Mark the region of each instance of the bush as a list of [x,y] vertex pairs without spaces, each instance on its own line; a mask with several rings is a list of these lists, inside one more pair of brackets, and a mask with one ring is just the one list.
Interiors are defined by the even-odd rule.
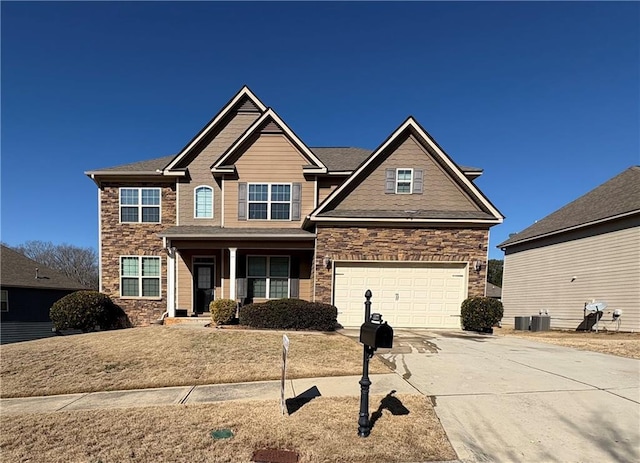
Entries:
[[210,303],[209,307],[212,320],[216,325],[225,324],[229,324],[233,322],[236,316],[237,303],[231,299],[216,299]]
[[462,302],[461,308],[462,327],[466,330],[483,331],[488,331],[503,318],[503,306],[500,300],[487,297],[471,297]]
[[103,330],[123,328],[130,326],[126,314],[106,295],[96,291],[87,291],[83,290],[72,293],[56,301],[50,309],[50,316],[56,331],[68,329],[78,329],[84,332],[93,331],[97,325]]
[[276,299],[262,303],[250,304],[240,308],[240,324],[256,328],[283,329],[301,330],[334,331],[337,323],[337,308],[329,304],[310,302],[298,299]]

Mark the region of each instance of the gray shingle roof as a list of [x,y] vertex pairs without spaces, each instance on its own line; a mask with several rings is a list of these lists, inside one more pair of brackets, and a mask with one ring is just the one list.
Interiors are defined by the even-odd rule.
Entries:
[[[4,287],[17,287],[51,289],[68,289],[72,290],[89,289],[60,272],[49,268],[23,255],[4,245],[0,245],[0,284]],[[36,280],[36,268],[38,268],[38,277]]]
[[562,231],[617,217],[626,214],[640,212],[640,166],[633,166],[620,174],[525,229],[496,246],[501,248],[552,234],[561,233]]
[[[315,147],[310,149],[327,167],[330,172],[354,171],[373,151],[367,149],[352,147]],[[170,155],[163,157],[106,168],[95,169],[87,172],[87,174],[117,174],[126,172],[129,173],[152,174],[168,165],[175,155]],[[481,173],[482,169],[473,167],[459,166],[465,172],[476,172]]]
[[112,167],[95,169],[86,173],[94,173],[113,173],[115,174],[123,172],[138,172],[142,174],[147,173],[154,173],[156,170],[163,169],[176,155],[170,155],[162,157],[138,162],[136,162]]
[[497,298],[501,298],[502,288],[491,283],[487,282],[485,294],[486,297]]
[[302,229],[292,228],[224,228],[217,226],[175,226],[166,229],[159,233],[159,236],[171,238],[208,238],[231,239],[275,239],[279,238],[296,239],[314,239],[316,235]]
[[350,147],[314,147],[310,150],[323,162],[330,172],[347,171],[351,171],[355,169],[370,155],[372,151],[360,148]]

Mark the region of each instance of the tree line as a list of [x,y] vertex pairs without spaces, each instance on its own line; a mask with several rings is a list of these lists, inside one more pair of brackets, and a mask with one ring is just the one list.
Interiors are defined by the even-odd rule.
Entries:
[[88,247],[80,247],[64,243],[62,244],[57,244],[35,240],[31,240],[17,246],[11,248],[29,258],[49,268],[59,271],[75,281],[91,289],[98,289],[99,283],[99,278],[98,255],[95,249]]

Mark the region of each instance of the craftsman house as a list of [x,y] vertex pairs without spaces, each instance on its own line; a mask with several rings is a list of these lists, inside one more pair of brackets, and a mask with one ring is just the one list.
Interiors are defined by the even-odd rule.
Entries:
[[485,294],[488,229],[504,220],[500,213],[473,183],[482,170],[457,165],[411,116],[406,120],[372,152],[360,148],[308,147],[272,109],[267,107],[245,86],[176,155],[85,172],[99,186],[100,288],[124,309],[135,324],[147,324],[158,318],[190,315],[207,311],[211,299],[228,297],[242,303],[278,298],[297,298],[336,304],[339,322],[345,326],[360,326],[363,316],[364,291],[371,289],[373,306],[392,326],[459,328],[460,303],[468,296]]

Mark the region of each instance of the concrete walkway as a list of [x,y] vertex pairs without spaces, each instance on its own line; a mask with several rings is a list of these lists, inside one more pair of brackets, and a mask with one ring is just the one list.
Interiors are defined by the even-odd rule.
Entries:
[[[0,409],[3,415],[95,409],[140,407],[166,405],[206,403],[235,400],[280,400],[281,381],[263,381],[246,383],[171,387],[152,389],[84,393],[39,397],[0,399]],[[287,380],[285,388],[285,398],[292,398],[297,396],[311,388],[316,387],[321,396],[356,396],[360,394],[359,376],[347,376],[345,377],[310,378]],[[371,394],[388,394],[392,389],[400,393],[420,394],[416,389],[397,375],[391,374],[369,375],[372,381]]]

